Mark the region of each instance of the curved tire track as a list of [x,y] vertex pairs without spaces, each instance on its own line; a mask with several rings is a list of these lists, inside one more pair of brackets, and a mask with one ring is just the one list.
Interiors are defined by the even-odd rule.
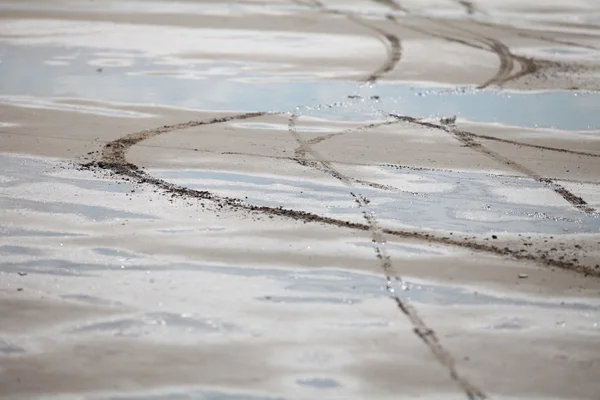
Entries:
[[539,34],[535,34],[534,32],[512,25],[502,25],[488,22],[480,20],[472,19],[471,21],[481,26],[496,29],[504,29],[509,30],[515,32],[518,36],[542,41],[555,44],[565,45],[570,47],[581,48],[591,50],[599,50],[599,48],[595,46],[582,44],[566,40],[563,40],[545,36]]
[[[324,3],[318,0],[293,0],[299,4],[306,5],[323,13],[343,16],[354,23],[367,29],[375,32],[380,41],[385,45],[387,53],[386,60],[374,71],[367,76],[363,81],[370,83],[374,83],[386,74],[395,69],[402,57],[402,45],[399,37],[385,30],[370,24],[366,22],[356,14],[344,12],[339,10],[334,10],[326,7]],[[393,0],[382,0],[378,2],[386,5],[396,10],[407,11]]]
[[[511,52],[509,47],[497,39],[487,36],[481,35],[463,27],[456,27],[452,22],[437,19],[433,20],[440,25],[444,25],[452,29],[465,33],[469,35],[482,44],[491,52],[495,53],[499,60],[499,65],[497,73],[491,78],[477,87],[479,90],[494,85],[500,87],[509,82],[537,73],[541,67],[542,62],[538,62],[530,58],[516,55]],[[515,64],[518,64],[519,68],[518,72],[513,72],[515,68]]]
[[[257,117],[270,114],[258,112],[190,122],[161,126],[157,128],[129,134],[106,144],[102,150],[100,160],[78,164],[81,169],[98,169],[107,171],[127,179],[132,179],[141,184],[148,184],[160,189],[173,196],[184,197],[201,201],[206,200],[235,209],[261,214],[293,219],[305,222],[316,222],[334,226],[362,231],[368,230],[368,225],[350,222],[313,213],[276,207],[258,206],[245,203],[239,199],[224,197],[216,195],[207,191],[196,190],[176,185],[152,176],[126,160],[126,154],[131,147],[156,136],[183,129]],[[531,254],[487,244],[479,243],[470,240],[466,237],[448,237],[432,233],[426,233],[421,231],[383,228],[383,233],[403,239],[410,239],[443,245],[453,246],[479,252],[503,256],[517,260],[533,262],[538,264],[565,269],[593,276],[600,277],[600,271],[573,262],[550,258],[546,258]],[[439,127],[433,124],[421,122],[425,126]],[[407,117],[408,122],[417,120],[413,118]]]

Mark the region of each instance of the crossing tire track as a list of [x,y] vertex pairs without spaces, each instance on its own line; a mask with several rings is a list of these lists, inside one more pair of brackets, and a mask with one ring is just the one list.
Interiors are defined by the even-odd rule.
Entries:
[[[276,216],[301,221],[305,223],[318,223],[366,232],[369,228],[368,225],[346,221],[313,213],[279,207],[258,206],[246,203],[239,199],[220,196],[205,190],[197,190],[177,185],[155,177],[142,170],[138,166],[127,161],[126,154],[132,146],[140,144],[146,140],[160,135],[179,130],[194,127],[204,126],[242,119],[255,118],[269,113],[256,112],[210,119],[202,121],[193,121],[161,126],[157,128],[129,134],[106,144],[102,150],[99,160],[77,164],[80,169],[93,170],[97,169],[109,172],[116,176],[160,189],[171,196],[193,199],[200,202],[209,201],[220,206],[262,215]],[[600,270],[572,262],[550,257],[542,257],[533,253],[523,253],[516,249],[504,248],[493,245],[476,242],[466,237],[461,239],[458,235],[451,237],[415,230],[383,228],[382,231],[387,235],[402,239],[422,241],[430,243],[464,248],[476,252],[492,254],[509,258],[572,271],[600,278]],[[412,117],[400,117],[408,121],[418,121]],[[423,123],[423,125],[440,128],[433,124]]]
[[318,170],[323,171],[344,184],[351,190],[350,194],[360,209],[366,222],[375,248],[375,252],[386,280],[386,288],[400,311],[410,322],[415,334],[428,348],[437,361],[447,370],[450,377],[461,389],[469,400],[486,399],[486,395],[457,371],[455,360],[452,356],[441,344],[435,333],[419,315],[416,309],[397,294],[392,284],[394,282],[402,283],[402,277],[394,273],[392,260],[385,246],[387,241],[385,232],[380,226],[374,212],[368,210],[370,201],[365,195],[354,192],[353,180],[339,171],[328,161],[322,158],[319,153],[310,146],[297,132],[296,126],[298,115],[292,114],[289,120],[289,131],[298,143],[299,148],[303,149],[302,155],[307,162],[306,155],[311,155],[310,165],[316,166]]

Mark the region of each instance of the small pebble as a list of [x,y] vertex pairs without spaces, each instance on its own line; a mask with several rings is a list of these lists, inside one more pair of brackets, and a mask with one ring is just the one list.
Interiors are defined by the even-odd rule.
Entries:
[[528,277],[528,275],[526,274],[520,274],[517,276],[521,279],[529,278]]

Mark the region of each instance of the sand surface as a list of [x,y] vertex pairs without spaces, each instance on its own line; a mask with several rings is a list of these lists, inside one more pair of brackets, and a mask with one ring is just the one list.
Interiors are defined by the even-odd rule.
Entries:
[[200,399],[204,400],[339,399],[597,399],[600,389],[600,5],[596,1],[312,0],[279,1],[1,0],[0,11],[0,399]]

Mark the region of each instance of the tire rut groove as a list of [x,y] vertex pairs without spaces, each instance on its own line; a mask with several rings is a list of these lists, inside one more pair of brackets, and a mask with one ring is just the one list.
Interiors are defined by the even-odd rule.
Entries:
[[[126,179],[134,179],[137,183],[151,185],[173,196],[199,200],[207,200],[219,205],[248,212],[281,217],[301,221],[305,223],[319,223],[349,229],[364,231],[369,230],[367,225],[319,215],[314,213],[277,207],[260,206],[244,203],[241,199],[219,196],[208,191],[191,189],[171,183],[148,174],[136,165],[128,162],[125,156],[131,147],[153,137],[182,129],[256,117],[270,113],[251,113],[171,125],[164,125],[154,129],[129,134],[106,144],[101,152],[99,160],[77,164],[79,168],[86,170],[97,169],[106,171]],[[476,252],[492,254],[518,260],[531,262],[550,267],[555,267],[580,273],[600,278],[600,270],[590,268],[573,262],[547,257],[541,257],[531,253],[522,253],[516,249],[502,248],[497,246],[475,242],[465,236],[464,240],[416,230],[382,228],[385,234],[399,238],[464,248]]]
[[[368,210],[370,201],[366,196],[351,190],[350,194],[360,209],[367,224],[375,250],[376,256],[380,263],[386,282],[386,289],[391,295],[398,308],[411,324],[415,335],[425,344],[436,359],[447,371],[452,380],[455,381],[468,398],[474,400],[487,398],[485,394],[457,371],[455,360],[451,355],[441,344],[435,333],[420,316],[416,308],[411,305],[397,294],[392,284],[394,282],[402,283],[402,277],[394,273],[392,260],[385,246],[387,242],[384,230],[380,227],[374,212]],[[298,143],[298,147],[303,149],[302,155],[305,160],[308,153],[313,159],[305,165],[312,166],[317,165],[321,167],[317,169],[325,172],[332,177],[340,181],[350,189],[354,190],[353,182],[351,178],[340,172],[328,161],[324,160],[317,151],[301,137],[296,128],[297,114],[292,114],[289,119],[289,132]]]
[[462,0],[456,0],[456,2],[464,8],[466,13],[469,15],[471,15],[475,14],[478,10],[478,9],[472,1]]
[[[535,61],[531,58],[515,55],[511,52],[509,47],[499,40],[494,38],[476,33],[463,27],[458,27],[453,23],[449,21],[438,20],[437,23],[462,32],[471,36],[477,41],[485,45],[492,52],[496,54],[499,60],[499,65],[497,73],[491,78],[477,87],[479,89],[483,89],[493,85],[500,87],[509,82],[517,80],[523,77],[537,73],[543,63]],[[518,72],[513,72],[516,63],[520,66]]]
[[[380,41],[385,45],[387,53],[386,60],[378,68],[363,79],[364,82],[373,83],[380,79],[381,77],[395,69],[402,57],[402,46],[400,38],[392,33],[368,23],[357,14],[328,8],[324,3],[318,0],[293,0],[297,3],[308,6],[323,13],[335,15],[340,15],[345,17],[352,22],[376,33]],[[373,0],[392,8],[396,11],[407,11],[393,0],[383,0],[379,1]]]
[[549,178],[544,177],[532,170],[494,151],[487,148],[475,140],[476,135],[451,127],[423,121],[413,117],[391,114],[389,115],[401,120],[415,124],[443,131],[450,134],[467,147],[484,155],[485,156],[510,167],[516,171],[524,174],[534,179],[553,191],[564,199],[575,208],[589,215],[594,216],[599,213],[583,199]]

